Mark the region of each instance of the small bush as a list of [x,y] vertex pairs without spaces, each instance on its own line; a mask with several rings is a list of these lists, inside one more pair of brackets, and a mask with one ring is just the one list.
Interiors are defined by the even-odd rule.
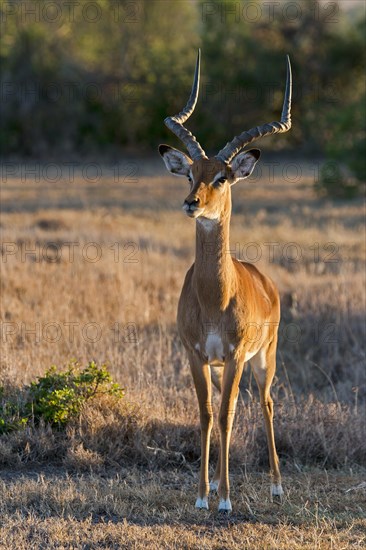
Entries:
[[77,364],[73,363],[64,371],[58,372],[56,367],[52,366],[44,375],[30,385],[19,392],[17,396],[5,394],[4,388],[0,388],[0,433],[6,433],[23,428],[32,420],[36,423],[43,421],[54,427],[64,428],[67,423],[78,417],[85,403],[95,397],[102,395],[110,395],[121,399],[124,395],[124,391],[118,384],[113,382],[105,364],[99,366],[92,361],[82,371]]
[[320,194],[335,198],[351,199],[359,195],[361,188],[361,183],[354,178],[351,178],[345,174],[340,165],[335,161],[330,160],[325,162],[321,168],[319,181],[315,184],[316,191]]
[[47,422],[53,425],[63,426],[72,419],[78,416],[85,402],[98,395],[105,394],[122,397],[124,392],[118,384],[112,382],[112,378],[105,365],[99,366],[91,361],[88,366],[81,371],[74,363],[65,372],[58,372],[54,366],[46,372],[45,376],[39,378],[37,382],[33,382],[30,387],[30,394],[31,400],[28,404],[28,409],[33,414],[36,421],[42,418]]

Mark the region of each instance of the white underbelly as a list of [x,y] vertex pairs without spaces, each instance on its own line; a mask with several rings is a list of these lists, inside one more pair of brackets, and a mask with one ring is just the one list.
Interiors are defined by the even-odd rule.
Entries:
[[[208,334],[206,341],[204,350],[206,355],[208,364],[214,365],[217,364],[224,364],[225,359],[224,348],[222,340],[220,336],[216,333]],[[254,350],[256,351],[247,352],[244,358],[244,362],[248,361],[257,354],[259,350]],[[230,354],[235,350],[234,346],[230,343],[229,348]],[[200,351],[201,347],[198,342],[195,346],[196,351]]]

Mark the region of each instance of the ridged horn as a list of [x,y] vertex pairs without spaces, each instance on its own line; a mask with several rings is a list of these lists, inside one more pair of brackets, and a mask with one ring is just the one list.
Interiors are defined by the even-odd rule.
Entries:
[[290,59],[287,54],[287,75],[285,95],[281,117],[281,121],[268,123],[256,127],[244,132],[226,144],[224,148],[216,155],[216,158],[226,163],[230,163],[233,157],[237,154],[247,145],[253,141],[263,137],[277,133],[287,132],[291,127],[291,109],[292,87],[292,75]]
[[164,121],[165,125],[185,144],[192,159],[193,160],[201,158],[207,158],[205,153],[193,134],[183,126],[184,122],[190,117],[194,110],[197,102],[199,91],[200,69],[200,48],[198,52],[194,77],[191,93],[185,108],[177,115],[171,117],[167,117]]

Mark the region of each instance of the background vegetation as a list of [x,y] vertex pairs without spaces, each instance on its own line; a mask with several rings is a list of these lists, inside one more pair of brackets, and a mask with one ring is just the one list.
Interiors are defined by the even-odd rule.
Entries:
[[[68,7],[60,0],[47,4],[39,0],[10,0],[2,5],[2,27],[0,73],[2,91],[0,141],[2,153],[36,157],[117,152],[127,148],[154,147],[168,136],[162,120],[182,108],[190,89],[197,47],[203,50],[202,84],[199,109],[190,124],[207,148],[215,151],[234,135],[246,128],[279,117],[285,78],[285,54],[290,52],[294,74],[293,130],[280,140],[269,142],[269,147],[288,148],[324,155],[343,165],[359,180],[364,179],[366,172],[362,146],[365,135],[365,84],[363,74],[365,63],[365,17],[361,2],[356,9],[344,12],[338,2],[278,2],[273,5],[256,0],[249,3],[233,1],[177,1],[174,5],[158,0],[80,2]],[[342,183],[342,177],[333,170],[333,177]]]

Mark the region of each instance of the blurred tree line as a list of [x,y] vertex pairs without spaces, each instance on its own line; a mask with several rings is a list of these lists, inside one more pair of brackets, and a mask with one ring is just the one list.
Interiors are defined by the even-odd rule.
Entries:
[[317,0],[293,2],[190,0],[168,2],[164,0],[69,0],[4,0],[1,4],[1,49],[0,58],[1,104],[0,146],[3,155],[14,154],[32,156],[102,153],[123,148],[154,147],[162,140],[175,141],[163,125],[164,118],[181,110],[188,97],[192,80],[197,48],[202,47],[202,74],[199,106],[189,125],[207,150],[216,151],[241,131],[266,121],[277,120],[281,110],[285,80],[285,54],[290,53],[294,77],[293,110],[293,130],[286,135],[265,140],[264,148],[291,148],[344,161],[359,180],[366,177],[363,149],[365,134],[365,18],[363,13],[346,16],[336,2],[324,3]]

